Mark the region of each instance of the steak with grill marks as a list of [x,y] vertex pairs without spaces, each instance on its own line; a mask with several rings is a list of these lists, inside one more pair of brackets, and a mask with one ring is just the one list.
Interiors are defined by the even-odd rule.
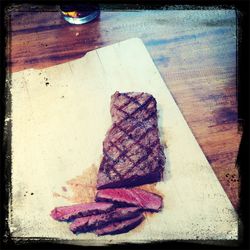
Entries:
[[97,189],[124,187],[130,187],[160,181],[163,175],[163,169],[165,162],[165,157],[163,147],[160,142],[157,121],[157,114],[156,101],[152,95],[145,93],[139,93],[133,92],[123,93],[115,92],[111,98],[111,114],[113,123],[107,134],[103,144],[103,158],[99,169],[97,181]]

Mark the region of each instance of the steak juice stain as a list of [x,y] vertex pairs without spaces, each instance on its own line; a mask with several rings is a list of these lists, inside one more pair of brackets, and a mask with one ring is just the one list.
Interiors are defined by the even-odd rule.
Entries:
[[[55,193],[54,192],[54,197],[60,197],[70,201],[73,203],[82,203],[93,202],[95,197],[96,191],[96,180],[98,171],[98,167],[94,164],[93,164],[88,168],[80,175],[75,177],[76,178],[71,179],[66,182],[67,186],[67,188],[62,186],[63,194]],[[66,190],[70,189],[71,196],[67,195],[67,192],[65,192],[65,188]]]
[[158,183],[153,183],[151,184],[147,184],[140,186],[134,187],[137,188],[142,189],[146,191],[154,193],[160,195],[164,200],[164,194],[159,191],[156,187],[156,184]]

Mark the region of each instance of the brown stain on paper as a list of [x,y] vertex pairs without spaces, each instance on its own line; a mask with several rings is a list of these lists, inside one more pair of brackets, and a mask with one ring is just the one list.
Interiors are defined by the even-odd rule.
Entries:
[[[94,164],[93,164],[88,168],[80,175],[75,177],[76,178],[71,179],[66,182],[67,186],[67,189],[65,187],[61,187],[63,188],[64,194],[60,194],[56,193],[53,194],[54,197],[61,197],[66,199],[72,202],[73,203],[80,203],[93,202],[95,198],[96,190],[96,183],[97,179],[98,167]],[[65,193],[68,191],[65,191],[68,189],[72,191],[73,195],[68,197]]]
[[154,183],[150,184],[147,184],[140,186],[137,187],[146,191],[154,193],[161,196],[163,199],[164,195],[164,194],[159,191],[156,187],[156,184],[158,183]]

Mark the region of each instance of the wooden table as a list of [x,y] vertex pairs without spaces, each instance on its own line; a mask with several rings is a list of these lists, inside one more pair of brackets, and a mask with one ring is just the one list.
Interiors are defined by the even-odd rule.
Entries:
[[235,164],[242,132],[238,123],[236,89],[236,16],[234,11],[212,10],[183,10],[145,10],[135,11],[128,9],[115,10],[109,6],[103,7],[99,18],[91,23],[83,25],[72,25],[65,22],[59,12],[57,6],[42,6],[14,5],[9,8],[9,24],[7,58],[8,67],[11,73],[30,68],[43,68],[76,59],[81,57],[88,51],[124,40],[133,37],[138,37],[142,39],[185,118],[192,131],[233,205],[237,208],[239,201],[238,191],[239,187],[239,180],[237,168]]

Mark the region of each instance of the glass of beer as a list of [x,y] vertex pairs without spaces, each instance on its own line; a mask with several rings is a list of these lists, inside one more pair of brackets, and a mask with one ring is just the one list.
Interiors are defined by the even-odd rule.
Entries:
[[66,21],[72,24],[84,24],[90,22],[96,18],[100,15],[100,10],[99,5],[95,4],[62,4],[64,5],[60,5],[61,14]]

